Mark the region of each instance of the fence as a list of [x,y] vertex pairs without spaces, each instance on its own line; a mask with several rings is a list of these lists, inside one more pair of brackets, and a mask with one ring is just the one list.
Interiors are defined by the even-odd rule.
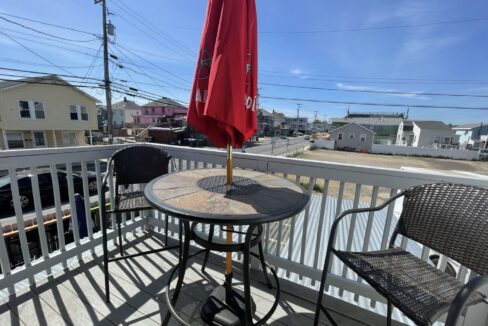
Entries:
[[378,144],[373,144],[372,149],[373,153],[385,154],[402,155],[421,156],[438,157],[454,159],[469,160],[478,160],[480,155],[479,151],[478,151],[447,149],[423,148],[403,146],[386,145]]

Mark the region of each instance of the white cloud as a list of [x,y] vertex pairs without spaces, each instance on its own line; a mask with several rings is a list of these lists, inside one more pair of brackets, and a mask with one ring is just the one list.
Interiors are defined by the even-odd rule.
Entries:
[[298,68],[294,68],[290,70],[290,73],[296,75],[303,75],[304,73],[304,71],[302,69]]
[[421,94],[423,92],[413,91],[409,91],[408,94],[397,94],[392,92],[402,92],[402,91],[395,89],[391,89],[374,87],[357,85],[353,85],[341,83],[337,83],[336,85],[339,89],[348,90],[366,91],[377,92],[391,92],[393,93],[384,93],[384,95],[398,97],[409,98],[423,100],[427,100],[430,98]]

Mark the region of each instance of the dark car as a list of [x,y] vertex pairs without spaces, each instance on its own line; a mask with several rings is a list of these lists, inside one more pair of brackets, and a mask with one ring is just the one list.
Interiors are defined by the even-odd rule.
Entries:
[[[33,207],[33,203],[32,174],[28,171],[18,172],[17,176],[21,206],[23,209]],[[38,169],[38,178],[41,201],[43,205],[52,203],[54,198],[53,187],[50,169],[46,169]],[[0,207],[9,208],[13,209],[14,205],[11,191],[10,176],[0,177]],[[68,181],[66,171],[57,169],[57,174],[59,186],[59,191],[62,199],[64,200],[68,198]],[[72,172],[74,192],[77,193],[83,194],[83,180],[81,175]],[[93,195],[97,193],[96,174],[89,172],[87,173],[89,195]]]

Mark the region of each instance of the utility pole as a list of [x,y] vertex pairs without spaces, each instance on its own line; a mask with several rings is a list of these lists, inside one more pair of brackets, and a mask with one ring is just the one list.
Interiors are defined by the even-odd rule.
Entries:
[[[106,0],[95,0],[95,4],[102,3],[102,9],[103,31],[103,38],[104,70],[104,81],[106,102],[107,114],[107,128],[109,144],[113,144],[113,124],[112,115],[111,90],[109,72],[108,44],[108,34],[107,15]],[[113,30],[112,33],[113,36]]]
[[299,114],[301,105],[299,102],[297,105],[297,113],[296,126],[295,131],[298,132],[299,120]]

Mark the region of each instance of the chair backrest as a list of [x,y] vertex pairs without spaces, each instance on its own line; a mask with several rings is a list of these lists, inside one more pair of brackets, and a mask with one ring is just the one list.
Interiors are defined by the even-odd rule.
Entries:
[[429,184],[410,188],[406,191],[401,215],[395,231],[453,259],[465,266],[480,274],[488,274],[488,189],[471,186],[455,184]]
[[146,145],[136,145],[121,149],[113,154],[111,159],[112,159],[114,166],[113,175],[116,176],[116,185],[124,185],[148,183],[155,178],[167,173],[168,173],[168,167],[171,157],[167,152],[157,147]]

